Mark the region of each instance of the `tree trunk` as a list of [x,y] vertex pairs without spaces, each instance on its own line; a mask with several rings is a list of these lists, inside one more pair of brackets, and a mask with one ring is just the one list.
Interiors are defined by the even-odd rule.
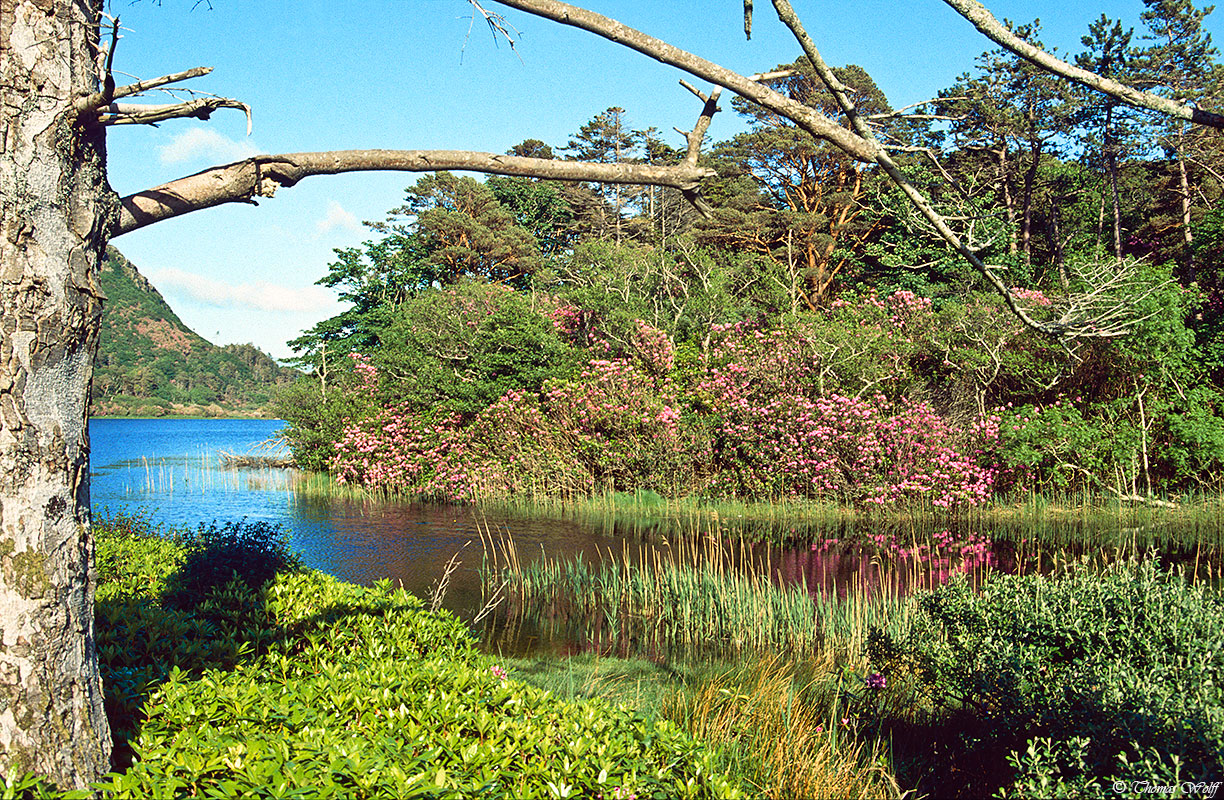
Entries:
[[99,0],[0,0],[0,131],[6,132],[0,163],[0,510],[0,760],[8,776],[33,770],[62,786],[82,788],[108,770],[111,746],[93,635],[93,543],[89,517],[87,399],[98,334],[102,299],[97,278],[108,228],[117,219],[117,201],[106,183],[103,128],[94,121],[80,122],[73,103],[78,97],[97,91],[96,66]]
[[1193,257],[1193,239],[1191,209],[1191,194],[1186,159],[1184,155],[1184,133],[1179,133],[1176,153],[1177,159],[1180,198],[1181,224],[1186,251],[1185,260],[1187,266],[1192,267]]
[[1112,106],[1107,108],[1104,133],[1104,152],[1109,185],[1112,208],[1113,234],[1113,250],[1115,259],[1121,264],[1122,254],[1121,229],[1121,215],[1116,146],[1112,134]]
[[1065,246],[1063,241],[1059,223],[1060,205],[1056,200],[1052,200],[1048,228],[1048,241],[1054,257],[1060,284],[1064,290],[1068,289],[1070,282],[1066,263]]
[[1031,260],[1032,216],[1036,181],[1042,149],[1042,143],[1039,139],[1031,142],[1031,161],[1025,173],[1022,196],[1021,223],[1021,251],[1025,264],[1029,264]]
[[1002,189],[1009,241],[1008,248],[1009,253],[1013,255],[1018,252],[1018,239],[1015,218],[1015,208],[1014,199],[1010,191],[1009,174],[1009,166],[1007,156],[1007,144],[1005,140],[996,152],[1001,185]]

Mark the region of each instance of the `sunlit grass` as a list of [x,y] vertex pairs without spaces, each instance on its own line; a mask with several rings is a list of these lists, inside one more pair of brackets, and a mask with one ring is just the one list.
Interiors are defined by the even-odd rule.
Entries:
[[895,780],[886,748],[881,741],[860,737],[840,703],[837,660],[829,653],[815,660],[797,661],[770,655],[751,659],[702,680],[686,690],[671,694],[662,713],[717,749],[734,772],[748,777],[763,798],[898,798],[904,794]]
[[704,671],[700,664],[668,664],[640,657],[622,658],[609,657],[587,652],[564,657],[549,655],[499,659],[507,669],[510,677],[552,692],[557,696],[569,699],[601,697],[613,703],[624,703],[650,717],[656,716],[664,703]]

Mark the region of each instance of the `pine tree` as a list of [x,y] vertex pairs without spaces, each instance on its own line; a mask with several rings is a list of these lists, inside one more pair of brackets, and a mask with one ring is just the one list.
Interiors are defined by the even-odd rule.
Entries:
[[[1138,85],[1180,101],[1193,102],[1203,108],[1215,108],[1224,98],[1224,70],[1217,61],[1219,54],[1203,24],[1215,6],[1199,8],[1190,0],[1144,0],[1145,10],[1140,17],[1149,31],[1144,38],[1152,43],[1138,53],[1136,58]],[[1221,150],[1218,136],[1193,129],[1184,122],[1159,120],[1151,127],[1151,135],[1172,161],[1173,194],[1177,197],[1177,226],[1181,232],[1180,262],[1192,273],[1194,199],[1203,189],[1204,175],[1214,172],[1209,165],[1218,160]],[[1213,191],[1217,195],[1221,189],[1219,177],[1215,174]]]

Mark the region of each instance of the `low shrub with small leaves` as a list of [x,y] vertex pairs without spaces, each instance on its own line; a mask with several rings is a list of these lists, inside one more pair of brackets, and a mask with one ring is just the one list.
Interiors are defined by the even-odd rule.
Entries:
[[[677,727],[598,700],[567,701],[508,679],[492,660],[478,652],[466,627],[450,614],[427,612],[419,599],[384,582],[368,587],[346,584],[288,561],[261,585],[258,572],[284,548],[268,529],[248,524],[163,537],[145,526],[123,522],[99,525],[98,640],[110,715],[123,768],[93,787],[103,797],[465,797],[479,795],[525,797],[738,797],[738,783],[717,771],[712,754]],[[198,564],[211,565],[198,581],[183,572]]]
[[[1224,596],[1218,590],[1189,583],[1177,574],[1161,571],[1151,563],[1114,566],[1103,574],[1077,566],[1055,576],[1001,576],[975,591],[962,579],[913,599],[919,612],[914,625],[904,637],[875,636],[869,654],[882,673],[895,676],[893,691],[905,683],[929,700],[934,728],[942,731],[939,760],[970,758],[979,776],[993,775],[995,785],[959,788],[1021,796],[1113,796],[1115,784],[1137,792],[1144,786],[1179,786],[1185,782],[1218,780],[1224,773]],[[943,784],[923,789],[944,794],[958,788]]]

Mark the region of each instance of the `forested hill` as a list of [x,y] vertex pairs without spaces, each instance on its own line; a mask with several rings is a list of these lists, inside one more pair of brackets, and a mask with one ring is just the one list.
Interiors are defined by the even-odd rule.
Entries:
[[291,382],[298,373],[277,364],[273,358],[249,344],[217,347],[186,327],[158,292],[121,253],[110,248],[100,279],[106,300],[101,330],[101,341],[94,374],[91,415],[146,416],[182,415],[201,416],[265,416],[274,386]]

